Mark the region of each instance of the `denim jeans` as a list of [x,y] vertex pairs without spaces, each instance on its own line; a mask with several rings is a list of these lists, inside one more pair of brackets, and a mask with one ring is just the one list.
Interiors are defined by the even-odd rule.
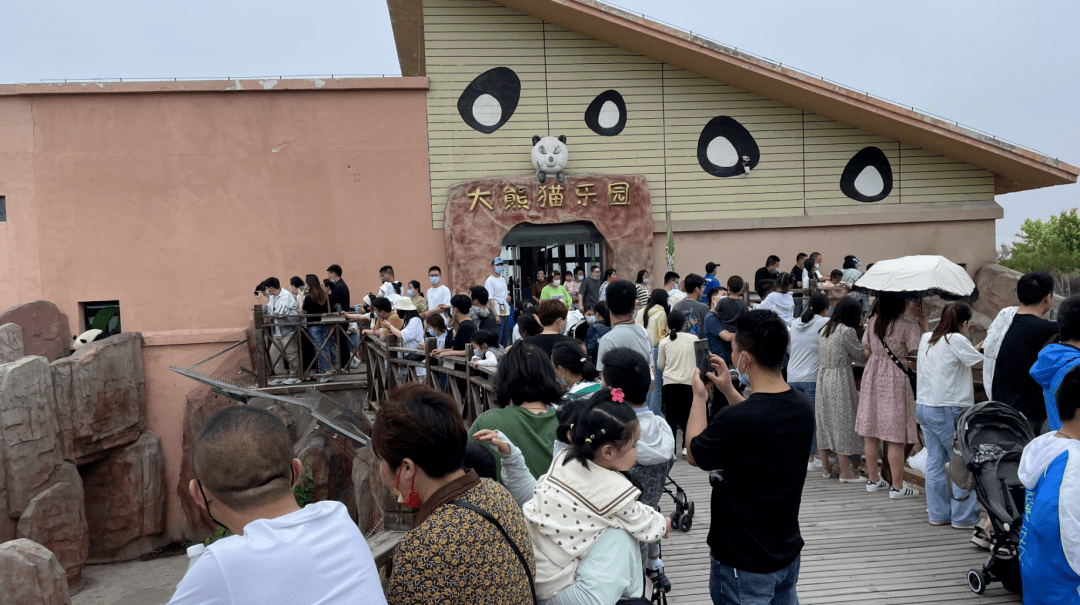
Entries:
[[500,346],[505,347],[509,346],[511,342],[513,332],[514,324],[512,316],[500,316],[497,330]]
[[[664,418],[662,407],[662,395],[661,391],[663,384],[663,372],[657,367],[654,377],[653,391],[649,393],[646,400],[648,409],[660,418]],[[658,357],[658,347],[653,347],[653,362],[655,367]]]
[[[955,433],[955,421],[962,409],[955,406],[931,406],[920,404],[916,406],[916,420],[922,426],[927,452],[925,479],[929,520],[934,523],[950,522],[957,526],[974,526],[979,520],[979,508],[975,497],[970,497],[965,501],[949,500],[945,464],[951,459],[953,442]],[[953,493],[958,497],[962,497],[969,492],[960,489],[953,483]]]
[[[803,393],[810,401],[812,405],[816,408],[816,382],[789,382],[788,384],[795,390]],[[811,448],[811,454],[815,454],[817,449],[816,432],[816,421]]]
[[710,593],[713,603],[717,605],[798,605],[798,600],[796,592],[801,557],[797,557],[793,562],[786,567],[773,573],[761,574],[738,570],[722,564],[714,559],[711,562]]
[[318,363],[319,373],[329,372],[331,364],[329,347],[327,345],[327,330],[326,326],[312,325],[308,327],[308,331],[314,346]]

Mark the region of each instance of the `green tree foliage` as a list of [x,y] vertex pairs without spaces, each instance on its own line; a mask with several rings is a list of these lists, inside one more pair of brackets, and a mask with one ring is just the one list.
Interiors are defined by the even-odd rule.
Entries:
[[1004,266],[1023,272],[1042,271],[1052,270],[1063,273],[1072,273],[1080,270],[1080,219],[1075,208],[1068,212],[1063,211],[1059,216],[1051,216],[1047,222],[1029,219],[1025,220],[1018,235],[1020,239],[1011,249],[1011,258],[1001,261]]

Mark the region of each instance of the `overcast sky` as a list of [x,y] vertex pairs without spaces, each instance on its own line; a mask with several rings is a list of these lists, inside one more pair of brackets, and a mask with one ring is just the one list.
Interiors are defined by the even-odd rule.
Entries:
[[[1076,165],[1080,163],[1080,2],[1061,0],[954,0],[852,1],[758,0],[752,3],[710,0],[619,0],[619,6],[852,87],[968,125]],[[0,22],[5,25],[0,55],[0,83],[74,79],[241,77],[264,76],[399,74],[386,5],[383,0],[95,0],[3,0],[0,4]],[[1025,218],[1044,218],[1079,205],[1080,186],[1070,185],[997,197],[1006,214],[997,226],[998,241],[1011,241]]]

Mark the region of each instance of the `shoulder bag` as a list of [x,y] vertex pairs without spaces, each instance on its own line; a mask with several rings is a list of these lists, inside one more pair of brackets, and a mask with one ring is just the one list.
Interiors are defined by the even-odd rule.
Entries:
[[472,510],[491,523],[499,530],[506,539],[512,548],[526,574],[532,594],[533,604],[537,603],[533,575],[528,566],[527,561],[519,548],[496,518],[487,511],[470,503],[460,500],[453,500],[448,503],[467,509]]
[[913,397],[917,397],[917,383],[916,372],[910,369],[907,363],[901,360],[893,353],[884,339],[880,340],[887,354],[893,362],[908,377],[913,393]]

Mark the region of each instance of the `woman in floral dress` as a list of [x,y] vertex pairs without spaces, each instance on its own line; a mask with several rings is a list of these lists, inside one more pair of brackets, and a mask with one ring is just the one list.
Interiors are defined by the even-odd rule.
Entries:
[[[862,334],[861,317],[861,307],[856,299],[842,298],[833,310],[828,322],[821,330],[818,336],[819,369],[816,388],[816,416],[818,455],[823,464],[827,464],[830,452],[836,452],[840,467],[840,483],[864,483],[851,468],[850,456],[863,453],[864,440],[855,430],[857,412],[859,405],[859,392],[856,388],[852,366],[852,362],[861,363],[867,360],[860,339]],[[822,470],[823,476],[832,477],[829,467],[825,466]]]

